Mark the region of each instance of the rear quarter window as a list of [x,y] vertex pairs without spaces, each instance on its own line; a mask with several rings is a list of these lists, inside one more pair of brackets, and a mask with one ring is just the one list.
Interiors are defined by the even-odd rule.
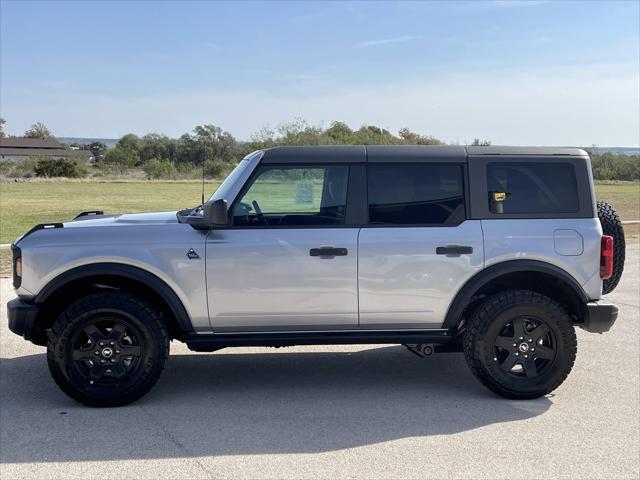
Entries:
[[[574,213],[579,211],[579,201],[575,170],[574,165],[567,163],[534,163],[519,162],[515,163],[488,163],[487,168],[487,179],[489,208],[493,213],[512,214]],[[495,198],[505,198],[499,202],[495,202]]]

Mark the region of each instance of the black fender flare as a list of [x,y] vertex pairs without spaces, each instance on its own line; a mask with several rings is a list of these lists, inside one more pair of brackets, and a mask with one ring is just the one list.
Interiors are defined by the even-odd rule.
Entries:
[[96,276],[113,276],[122,277],[142,283],[156,292],[166,303],[183,333],[188,334],[193,331],[191,320],[182,302],[172,288],[164,281],[154,274],[139,267],[117,263],[96,263],[76,267],[60,274],[45,285],[36,296],[34,300],[35,304],[42,304],[54,293],[70,282]]
[[485,285],[495,279],[507,274],[521,272],[537,272],[547,274],[557,278],[569,286],[583,303],[589,302],[589,298],[580,284],[575,278],[561,268],[543,261],[533,260],[509,260],[491,266],[484,269],[468,280],[465,284],[458,292],[450,305],[442,328],[448,329],[455,328],[464,310],[470,303],[475,293]]

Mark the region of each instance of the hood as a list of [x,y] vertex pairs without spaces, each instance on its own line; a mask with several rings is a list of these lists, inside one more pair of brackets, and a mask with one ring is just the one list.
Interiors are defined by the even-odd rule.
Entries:
[[84,227],[116,225],[142,225],[147,224],[151,225],[177,223],[176,211],[169,211],[167,212],[150,212],[129,214],[107,215],[92,215],[82,216],[64,223],[64,227]]
[[[24,240],[31,241],[32,234],[38,243],[44,241],[48,244],[62,242],[67,242],[71,239],[77,240],[99,242],[107,238],[112,241],[129,237],[125,232],[135,231],[136,238],[143,238],[147,236],[157,239],[163,226],[178,225],[177,212],[171,211],[167,212],[155,212],[128,214],[119,214],[111,215],[100,212],[85,212],[72,220],[62,223],[47,223],[37,225],[14,241],[15,245],[22,244]],[[115,233],[110,227],[117,227],[126,229]],[[105,227],[111,232],[107,236]],[[43,231],[47,231],[46,235],[42,236]]]

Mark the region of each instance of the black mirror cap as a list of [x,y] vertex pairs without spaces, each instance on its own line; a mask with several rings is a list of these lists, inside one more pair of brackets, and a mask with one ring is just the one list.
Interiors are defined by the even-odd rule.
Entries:
[[205,223],[211,226],[228,226],[228,207],[226,199],[218,199],[213,202],[205,204],[203,207],[203,214]]

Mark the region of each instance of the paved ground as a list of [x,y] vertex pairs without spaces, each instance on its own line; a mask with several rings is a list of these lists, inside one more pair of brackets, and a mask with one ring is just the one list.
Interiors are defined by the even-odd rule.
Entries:
[[[99,410],[82,407],[66,398],[49,378],[43,350],[19,339],[8,331],[3,309],[0,334],[0,478],[257,478],[639,478],[639,375],[639,260],[637,243],[629,248],[629,265],[622,283],[610,299],[621,305],[621,317],[611,333],[600,336],[579,331],[579,357],[570,378],[553,395],[534,401],[509,401],[493,396],[470,377],[461,354],[444,354],[421,360],[398,346],[315,347],[284,349],[231,349],[208,355],[190,353],[179,344],[172,345],[173,355],[157,387],[141,401],[127,408]],[[6,278],[1,287],[3,304],[14,295]]]

